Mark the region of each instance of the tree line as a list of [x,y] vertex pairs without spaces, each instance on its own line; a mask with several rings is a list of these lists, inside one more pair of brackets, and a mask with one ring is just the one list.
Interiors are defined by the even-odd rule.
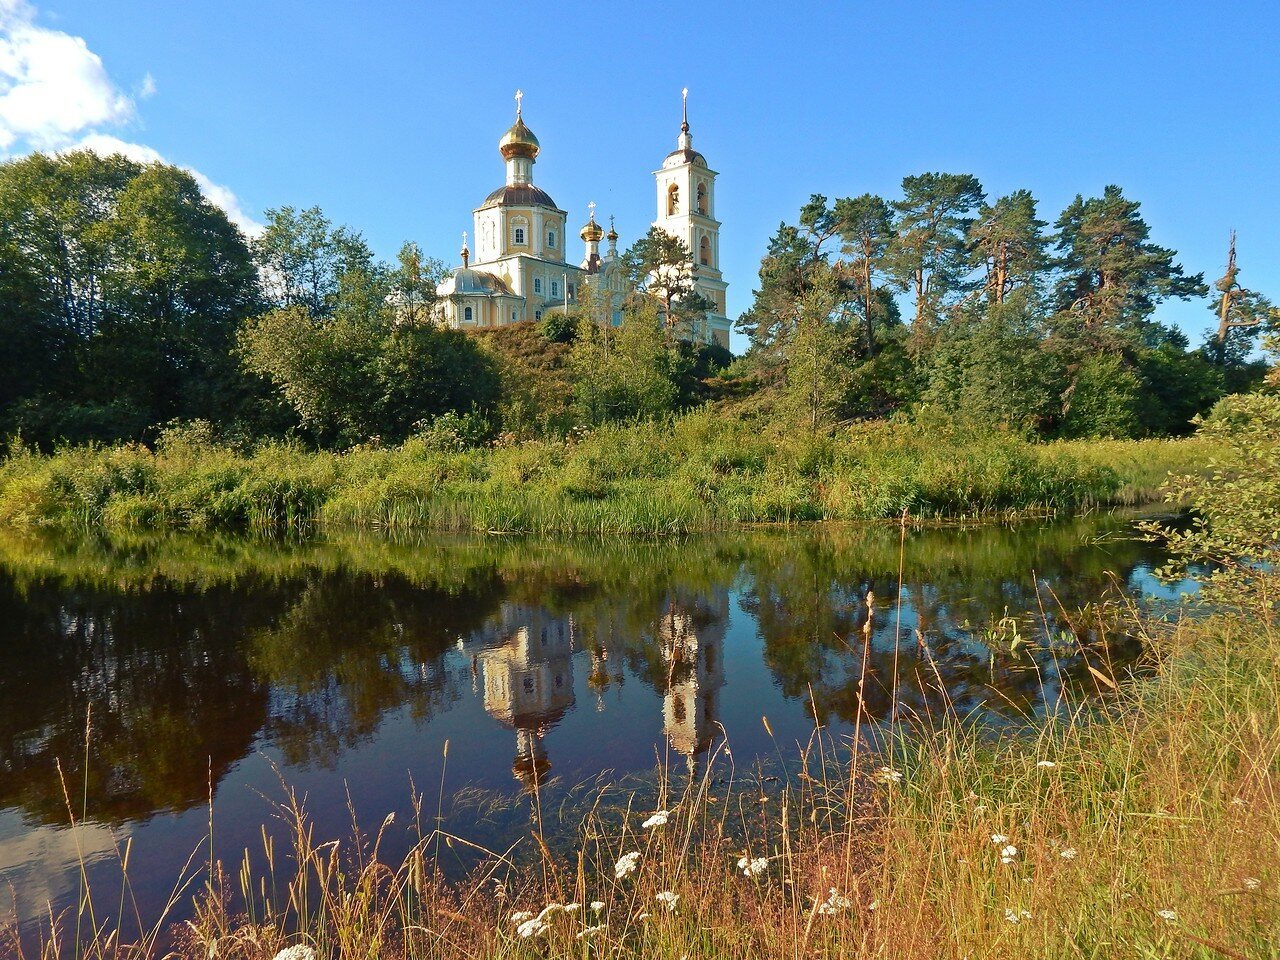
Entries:
[[[1177,262],[1175,251],[1154,243],[1138,204],[1111,185],[1098,197],[1077,196],[1049,228],[1028,189],[989,201],[977,177],[967,174],[927,173],[903,178],[901,196],[891,201],[871,194],[834,200],[814,194],[793,224],[782,223],[768,244],[752,306],[738,321],[757,369],[782,380],[794,411],[813,429],[845,418],[883,415],[897,409],[1048,435],[1122,437],[1186,433],[1192,418],[1225,394],[1251,389],[1264,377],[1267,364],[1256,356],[1260,338],[1277,333],[1277,312],[1265,297],[1240,285],[1233,234],[1226,273],[1212,288]],[[1218,320],[1202,345],[1193,349],[1183,333],[1155,318],[1163,300],[1207,298]]]
[[447,274],[446,265],[406,242],[392,262],[379,261],[358,231],[334,224],[318,209],[269,209],[263,233],[248,240],[180,168],[78,151],[56,156],[37,154],[0,164],[0,432],[32,445],[156,439],[167,423],[199,421],[228,439],[295,436],[312,445],[336,448],[442,431],[453,442],[564,434],[604,422],[665,416],[706,402],[761,396],[772,412],[816,431],[847,420],[904,411],[1053,436],[1176,434],[1224,393],[1251,389],[1266,370],[1255,354],[1259,337],[1276,332],[1276,312],[1264,296],[1241,286],[1233,239],[1226,273],[1211,292],[1215,326],[1199,349],[1154,316],[1162,300],[1210,296],[1202,276],[1186,274],[1173,251],[1154,244],[1136,203],[1111,186],[1100,197],[1074,200],[1050,229],[1025,189],[989,202],[975,176],[931,173],[905,178],[900,199],[815,197],[769,240],[752,306],[737,322],[751,349],[736,361],[722,348],[692,345],[686,335],[710,306],[695,293],[693,256],[681,241],[653,229],[622,255],[626,287],[620,328],[613,325],[614,304],[588,285],[567,314],[478,336],[446,328],[436,321],[435,287]]

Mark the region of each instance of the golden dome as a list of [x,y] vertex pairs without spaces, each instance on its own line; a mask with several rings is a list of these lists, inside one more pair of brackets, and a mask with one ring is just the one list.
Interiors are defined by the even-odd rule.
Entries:
[[516,121],[512,126],[501,138],[499,144],[499,150],[505,160],[509,160],[513,157],[526,157],[530,159],[535,159],[541,149],[538,139],[525,124],[521,116],[517,115]]
[[599,242],[604,236],[603,228],[594,221],[593,215],[586,225],[584,225],[580,232],[580,236],[584,242]]

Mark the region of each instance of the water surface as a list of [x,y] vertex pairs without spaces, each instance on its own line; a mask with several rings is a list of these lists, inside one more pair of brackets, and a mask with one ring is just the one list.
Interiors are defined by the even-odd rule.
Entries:
[[[583,781],[667,769],[696,771],[714,742],[725,736],[739,765],[807,741],[817,720],[835,737],[851,733],[854,723],[927,718],[949,710],[989,727],[1022,723],[1057,709],[1064,690],[1092,688],[1087,664],[1118,672],[1139,653],[1135,642],[1078,613],[1086,604],[1177,595],[1151,575],[1163,559],[1120,518],[1104,516],[1058,524],[909,530],[879,526],[612,544],[493,538],[334,536],[287,544],[223,537],[146,537],[129,540],[0,534],[0,919],[29,924],[76,901],[81,861],[107,915],[118,898],[118,849],[131,837],[132,892],[145,919],[158,910],[189,854],[206,861],[211,796],[215,854],[233,863],[258,837],[285,782],[305,794],[320,838],[350,833],[349,805],[374,828],[393,810],[407,823],[412,785],[445,802],[447,828],[500,849],[528,827],[519,799],[536,784],[545,797]],[[68,829],[68,795],[78,820],[78,830]],[[398,825],[389,847],[411,842]]]

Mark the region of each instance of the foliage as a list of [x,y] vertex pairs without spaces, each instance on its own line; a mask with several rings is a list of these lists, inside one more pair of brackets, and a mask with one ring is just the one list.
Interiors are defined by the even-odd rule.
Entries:
[[677,401],[682,362],[682,352],[666,337],[656,309],[640,305],[626,309],[622,326],[615,331],[591,323],[581,330],[569,360],[576,375],[575,399],[580,422],[595,425],[613,421],[626,421],[659,417],[674,410]]

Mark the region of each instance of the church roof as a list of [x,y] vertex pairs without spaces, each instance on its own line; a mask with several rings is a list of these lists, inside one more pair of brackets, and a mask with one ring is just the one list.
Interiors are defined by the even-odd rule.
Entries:
[[458,269],[437,287],[438,295],[444,297],[455,295],[513,295],[508,285],[499,276],[467,267]]
[[555,202],[546,192],[531,184],[519,184],[517,185],[505,185],[495,190],[486,198],[480,207],[486,207],[494,205],[515,206],[527,206],[536,205],[550,207],[557,210]]
[[679,166],[690,163],[704,167],[708,166],[706,161],[702,154],[690,148],[673,150],[664,160],[663,167],[668,168]]

